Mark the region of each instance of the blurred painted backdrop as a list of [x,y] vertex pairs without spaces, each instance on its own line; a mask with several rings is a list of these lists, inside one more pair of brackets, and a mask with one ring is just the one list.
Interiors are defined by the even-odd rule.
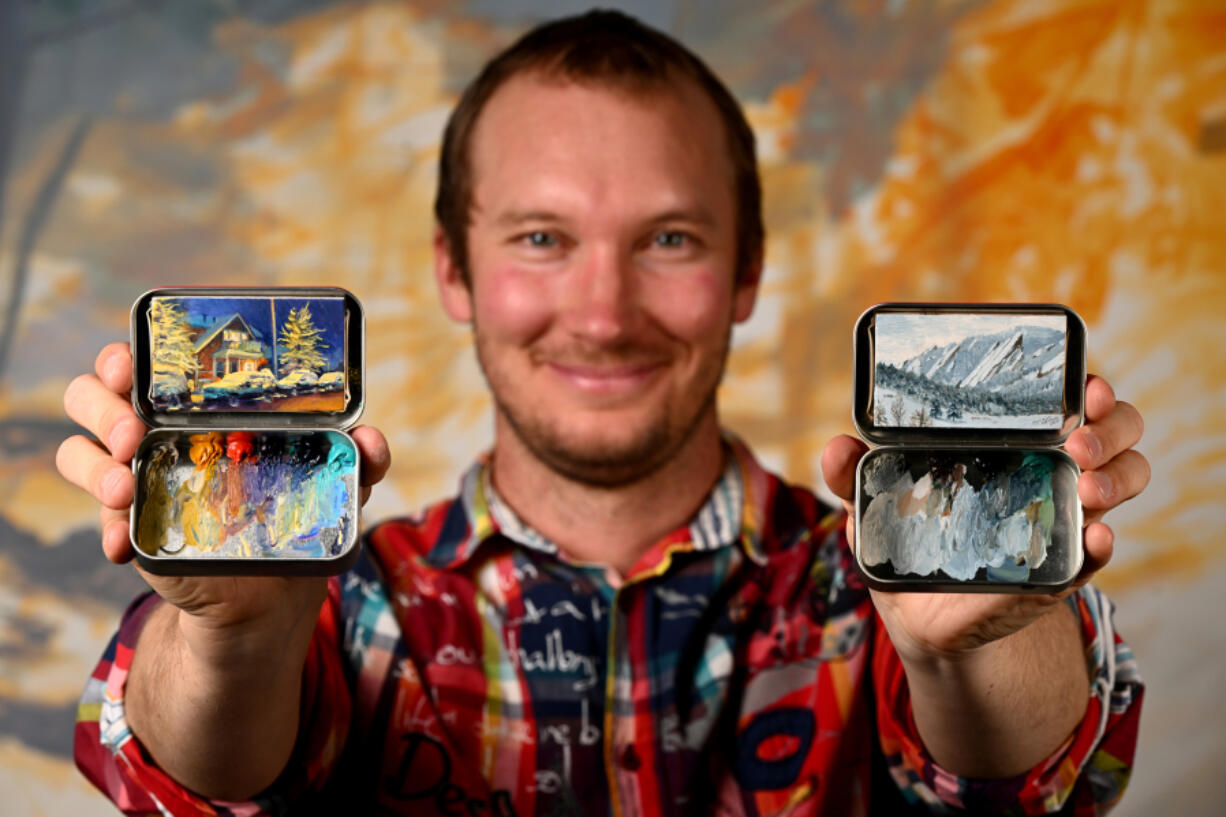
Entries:
[[[1103,578],[1148,681],[1138,770],[1119,815],[1226,814],[1226,627],[1221,625],[1226,579],[1226,7],[1220,0],[874,0],[726,2],[675,1],[624,5],[702,53],[742,100],[759,136],[769,235],[768,272],[756,317],[738,334],[723,397],[726,421],[791,478],[815,484],[821,443],[850,425],[850,332],[861,309],[880,300],[1037,300],[1070,303],[1089,323],[1091,365],[1144,411],[1154,482],[1143,499],[1114,514],[1118,555]],[[78,692],[139,579],[100,557],[94,506],[55,476],[52,454],[71,429],[61,411],[61,391],[104,342],[126,337],[129,305],[146,287],[170,284],[340,284],[367,305],[370,399],[365,419],[389,432],[396,456],[392,474],[367,507],[369,518],[403,511],[449,492],[461,467],[490,440],[489,407],[466,333],[441,316],[430,278],[430,212],[440,131],[450,106],[481,61],[536,19],[580,5],[541,0],[395,3],[268,0],[2,0],[0,9],[0,621],[0,815],[90,815],[112,813],[70,766],[70,739]]]

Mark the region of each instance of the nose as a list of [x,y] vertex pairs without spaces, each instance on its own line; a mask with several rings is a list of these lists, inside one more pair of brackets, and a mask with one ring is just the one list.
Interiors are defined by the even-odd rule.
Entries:
[[619,247],[612,243],[601,243],[588,245],[575,269],[570,282],[567,315],[568,327],[573,334],[591,342],[603,345],[615,344],[625,339],[634,329],[639,317],[634,266],[630,251]]

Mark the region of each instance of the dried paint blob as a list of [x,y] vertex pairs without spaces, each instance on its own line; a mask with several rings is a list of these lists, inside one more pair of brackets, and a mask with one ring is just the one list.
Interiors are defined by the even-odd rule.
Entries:
[[1068,533],[1077,530],[1068,498],[1070,482],[1075,496],[1076,473],[1063,458],[1051,451],[939,453],[891,451],[872,452],[861,471],[861,510],[858,548],[861,562],[872,568],[887,566],[896,577],[946,577],[957,581],[1020,582],[1043,581],[1045,576],[1061,576],[1068,568]]
[[357,502],[357,454],[352,440],[337,431],[238,431],[191,434],[182,431],[162,430],[151,432],[145,455],[137,462],[141,493],[136,538],[138,549],[151,556],[173,556],[177,558],[238,558],[333,559],[345,551],[356,538]]

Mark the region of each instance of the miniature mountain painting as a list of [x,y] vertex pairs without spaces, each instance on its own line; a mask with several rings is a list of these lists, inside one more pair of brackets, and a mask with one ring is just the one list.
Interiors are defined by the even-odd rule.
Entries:
[[872,417],[877,427],[941,427],[1007,429],[1060,429],[1063,423],[1067,318],[1063,315],[1046,315],[892,312],[877,315],[875,326],[875,361]]
[[148,316],[152,365],[149,400],[157,411],[172,412],[199,410],[284,411],[319,413],[344,412],[348,399],[345,378],[346,309],[343,297],[294,298],[290,297],[162,296],[151,298]]

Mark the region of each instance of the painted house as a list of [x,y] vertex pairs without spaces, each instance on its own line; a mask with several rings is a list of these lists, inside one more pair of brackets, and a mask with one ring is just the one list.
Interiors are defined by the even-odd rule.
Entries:
[[250,327],[240,314],[235,313],[201,330],[195,341],[196,370],[194,376],[197,387],[236,371],[255,371],[268,366],[267,354],[261,334]]

